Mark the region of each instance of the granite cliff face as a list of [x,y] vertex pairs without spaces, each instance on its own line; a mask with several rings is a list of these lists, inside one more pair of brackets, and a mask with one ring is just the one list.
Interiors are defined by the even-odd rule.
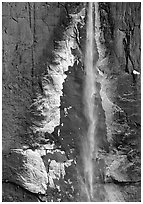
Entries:
[[[51,201],[58,202],[89,201],[85,175],[84,176],[83,144],[86,140],[85,135],[89,125],[84,110],[84,82],[86,77],[85,60],[86,47],[87,3],[71,2],[67,3],[59,2],[55,3],[49,2],[33,3],[27,2],[11,3],[3,3],[3,72],[3,197],[3,201],[10,202],[36,202]],[[114,202],[123,201],[140,201],[140,138],[141,118],[140,76],[141,68],[140,61],[141,47],[140,25],[141,3],[119,3],[99,3],[94,8],[94,52],[93,63],[97,70],[95,103],[96,111],[95,118],[98,114],[96,141],[96,152],[94,160],[94,180],[93,184],[94,194],[92,201]]]

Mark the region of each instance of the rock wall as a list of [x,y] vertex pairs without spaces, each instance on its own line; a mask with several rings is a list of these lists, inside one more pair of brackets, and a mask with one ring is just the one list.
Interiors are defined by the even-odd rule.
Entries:
[[[3,180],[4,184],[3,191],[3,197],[4,201],[19,201],[27,193],[31,192],[31,199],[35,200],[40,200],[40,196],[48,201],[67,200],[77,199],[72,196],[78,192],[71,188],[71,172],[76,172],[73,160],[68,157],[65,145],[62,142],[63,138],[59,137],[59,132],[54,132],[54,128],[60,124],[60,97],[62,96],[63,82],[67,76],[65,73],[69,66],[73,66],[74,62],[74,56],[71,52],[71,48],[76,50],[76,45],[74,37],[74,29],[79,20],[76,14],[69,16],[70,12],[78,12],[78,3],[72,4],[56,3],[3,3]],[[12,185],[16,185],[22,190],[22,194],[15,196],[15,190]],[[68,196],[66,188],[70,190],[72,195]],[[46,169],[47,173],[42,170],[42,166]],[[45,192],[45,185],[48,185],[48,187]],[[7,193],[7,187],[11,190]],[[71,165],[71,169],[67,168]],[[37,178],[39,182],[37,186]],[[23,201],[27,200],[26,197]]]
[[[60,2],[45,2],[37,3],[27,2],[15,3],[3,3],[3,79],[3,201],[8,202],[44,202],[60,202],[87,201],[82,159],[82,145],[88,125],[83,111],[84,107],[83,97],[85,76],[84,60],[86,33],[86,17],[87,7],[86,3],[70,2],[66,3]],[[95,48],[98,52],[98,60],[96,55],[95,64],[98,73],[97,82],[100,101],[96,101],[97,112],[99,116],[98,125],[97,147],[98,151],[94,159],[95,171],[95,201],[104,201],[108,202],[119,201],[140,201],[140,78],[140,43],[140,3],[119,2],[115,3],[98,3],[99,9],[95,9],[97,22],[95,29]],[[134,75],[134,69],[138,73]]]
[[[109,200],[117,201],[121,200],[118,196],[117,189],[122,192],[122,198],[126,201],[135,201],[140,200],[140,178],[140,146],[141,142],[140,137],[141,132],[140,125],[141,109],[140,76],[141,69],[140,64],[140,3],[99,3],[100,21],[100,33],[99,38],[101,55],[98,66],[100,74],[102,75],[100,80],[101,84],[101,92],[102,102],[106,117],[107,133],[107,138],[110,145],[110,151],[108,155],[105,159],[108,169],[106,168],[107,183],[104,188],[108,188],[107,193],[109,196]],[[111,177],[113,182],[118,186],[114,186],[116,190],[116,196],[114,197],[110,191],[110,187]],[[135,192],[131,191],[131,185]],[[132,74],[137,70],[137,74]],[[128,182],[133,184],[128,186]],[[134,194],[132,197],[130,191]],[[121,188],[120,184],[124,185]]]
[[54,44],[51,42],[49,42],[50,37],[60,18],[60,11],[64,12],[62,7],[58,7],[58,3],[13,3],[3,3],[3,114],[3,148],[5,152],[12,146],[15,148],[19,148],[23,144],[27,143],[26,139],[30,144],[29,138],[24,138],[27,133],[27,127],[32,124],[31,117],[37,117],[32,115],[32,110],[30,110],[30,106],[37,93],[41,93],[41,87],[42,81],[41,77],[45,70],[46,70],[47,58],[46,56],[47,44]]

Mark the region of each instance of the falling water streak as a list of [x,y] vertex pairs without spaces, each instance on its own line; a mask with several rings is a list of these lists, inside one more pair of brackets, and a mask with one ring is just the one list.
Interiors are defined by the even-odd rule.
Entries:
[[89,127],[88,126],[87,137],[87,141],[84,152],[84,164],[85,176],[86,182],[89,187],[89,193],[92,200],[93,194],[93,173],[94,175],[93,168],[93,156],[95,145],[95,140],[94,136],[95,132],[95,125],[94,106],[94,98],[96,88],[95,85],[95,75],[93,67],[93,40],[94,36],[93,29],[93,3],[91,2],[89,2],[88,14],[87,19],[86,44],[85,63],[86,76],[85,81],[84,100],[85,106],[84,111],[85,109],[85,115],[88,121]]

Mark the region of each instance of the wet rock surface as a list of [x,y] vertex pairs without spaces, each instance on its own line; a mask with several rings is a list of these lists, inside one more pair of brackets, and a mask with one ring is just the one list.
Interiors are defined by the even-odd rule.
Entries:
[[[82,145],[88,125],[83,111],[84,107],[83,96],[86,73],[84,68],[87,8],[86,4],[76,2],[34,3],[3,3],[3,202],[59,202],[88,201],[86,193],[86,179],[83,174]],[[118,2],[116,3],[99,3],[99,24],[96,28],[95,42],[95,48],[98,52],[98,58],[96,55],[94,61],[98,73],[97,82],[99,96],[95,100],[98,117],[98,123],[97,150],[93,159],[94,169],[94,181],[93,185],[95,202],[139,202],[141,197],[140,183],[141,177],[140,167],[141,139],[141,111],[140,54],[140,3]],[[135,69],[139,74],[133,74]]]

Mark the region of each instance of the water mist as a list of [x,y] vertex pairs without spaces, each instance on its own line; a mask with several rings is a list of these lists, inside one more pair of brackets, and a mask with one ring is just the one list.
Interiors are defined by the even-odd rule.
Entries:
[[86,75],[85,77],[84,98],[84,111],[88,124],[88,128],[84,142],[83,147],[83,152],[84,168],[85,184],[88,190],[88,197],[90,201],[92,200],[93,196],[93,187],[94,169],[94,165],[93,161],[95,152],[95,134],[96,120],[97,120],[95,116],[95,106],[94,106],[96,90],[95,81],[95,73],[93,64],[94,48],[94,39],[93,18],[93,3],[89,1],[88,9],[87,20],[86,41],[86,42],[85,63],[84,61]]

